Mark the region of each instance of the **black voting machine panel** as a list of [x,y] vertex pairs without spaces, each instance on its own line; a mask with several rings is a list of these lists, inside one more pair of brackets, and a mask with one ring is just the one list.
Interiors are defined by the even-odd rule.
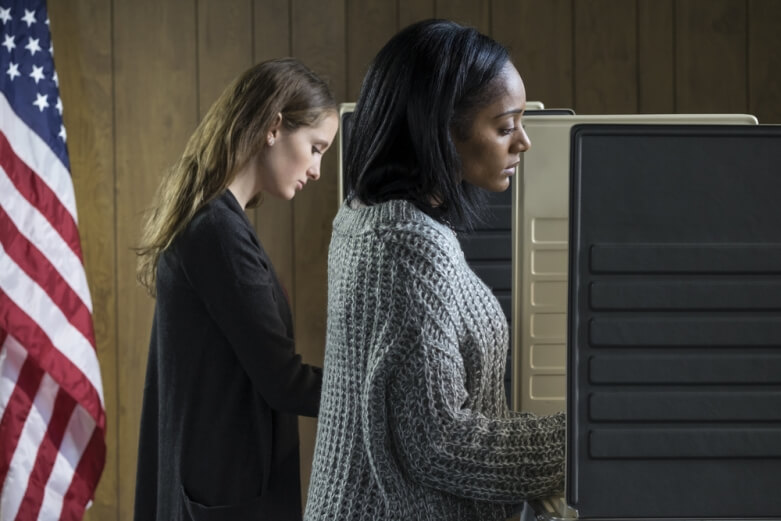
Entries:
[[[474,231],[457,233],[466,261],[479,277],[492,291],[500,303],[511,331],[513,326],[512,321],[512,186],[502,193],[486,193],[486,205],[483,221],[477,225]],[[345,158],[346,138],[350,134],[352,110],[342,110],[340,130],[340,156]],[[507,402],[511,404],[512,386],[512,347],[508,344],[507,362],[505,374],[505,391]],[[525,115],[574,115],[574,111],[567,109],[536,109],[525,111]],[[346,197],[346,184],[342,183],[342,200]],[[344,175],[340,170],[339,175]]]
[[781,175],[781,127],[664,125],[581,125],[572,128],[571,174],[568,363],[567,503],[584,519],[781,519]]

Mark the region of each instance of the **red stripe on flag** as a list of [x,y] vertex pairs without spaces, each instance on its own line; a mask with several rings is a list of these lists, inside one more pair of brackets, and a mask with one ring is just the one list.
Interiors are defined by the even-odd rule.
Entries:
[[87,502],[94,497],[94,492],[103,470],[106,452],[106,447],[104,439],[104,432],[96,427],[84,452],[74,474],[70,487],[64,497],[63,506],[60,521],[81,521]]
[[32,205],[36,207],[49,222],[78,257],[83,262],[78,230],[74,217],[70,213],[62,204],[56,195],[43,180],[16,155],[4,133],[0,131],[0,164],[17,189]]
[[64,355],[52,344],[51,340],[35,321],[31,318],[8,297],[4,291],[0,290],[0,309],[5,310],[0,316],[0,326],[13,336],[26,348],[28,355],[36,360],[42,369],[46,371],[54,380],[57,384],[65,390],[90,414],[101,429],[105,429],[105,413],[101,406],[101,397],[90,381],[73,362]]
[[92,318],[89,310],[85,304],[62,277],[58,271],[33,243],[29,242],[25,236],[21,234],[4,209],[0,206],[0,244],[12,260],[44,290],[63,313],[68,320],[89,342],[95,348],[94,332]]
[[37,519],[43,501],[45,489],[55,463],[59,448],[76,404],[70,396],[60,388],[55,399],[52,415],[48,423],[46,433],[39,447],[35,462],[28,481],[27,487],[16,517],[16,521],[32,520]]
[[4,343],[7,336],[7,332],[2,328],[0,328],[0,350],[1,352]]
[[21,367],[16,384],[0,421],[0,490],[5,480],[17,445],[35,396],[41,383],[44,373],[28,355]]

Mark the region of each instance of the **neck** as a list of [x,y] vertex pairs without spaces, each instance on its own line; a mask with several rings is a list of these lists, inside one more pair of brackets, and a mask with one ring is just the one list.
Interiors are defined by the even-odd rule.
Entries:
[[260,187],[258,186],[257,179],[252,168],[249,168],[249,163],[237,173],[233,180],[228,186],[228,188],[243,208],[246,208],[248,202],[260,192]]

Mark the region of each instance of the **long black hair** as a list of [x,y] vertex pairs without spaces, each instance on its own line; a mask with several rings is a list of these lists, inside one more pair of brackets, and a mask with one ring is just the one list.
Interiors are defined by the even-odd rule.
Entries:
[[356,198],[369,205],[393,199],[406,199],[438,221],[470,228],[479,216],[480,190],[462,180],[462,166],[451,133],[460,139],[468,137],[473,116],[477,109],[490,103],[499,92],[495,80],[509,59],[508,51],[497,42],[473,29],[446,20],[426,20],[409,26],[398,33],[379,51],[365,76],[357,102],[346,150],[345,173],[349,199]]

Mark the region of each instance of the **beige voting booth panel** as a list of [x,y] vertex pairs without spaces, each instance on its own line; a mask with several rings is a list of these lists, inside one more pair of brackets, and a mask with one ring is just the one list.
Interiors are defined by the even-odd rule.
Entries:
[[565,410],[566,380],[566,360],[568,253],[568,236],[570,153],[570,131],[574,124],[757,124],[756,117],[749,115],[634,115],[528,116],[524,118],[525,128],[533,147],[524,154],[518,173],[518,182],[513,183],[513,256],[512,311],[513,321],[512,356],[513,408],[543,415]]

